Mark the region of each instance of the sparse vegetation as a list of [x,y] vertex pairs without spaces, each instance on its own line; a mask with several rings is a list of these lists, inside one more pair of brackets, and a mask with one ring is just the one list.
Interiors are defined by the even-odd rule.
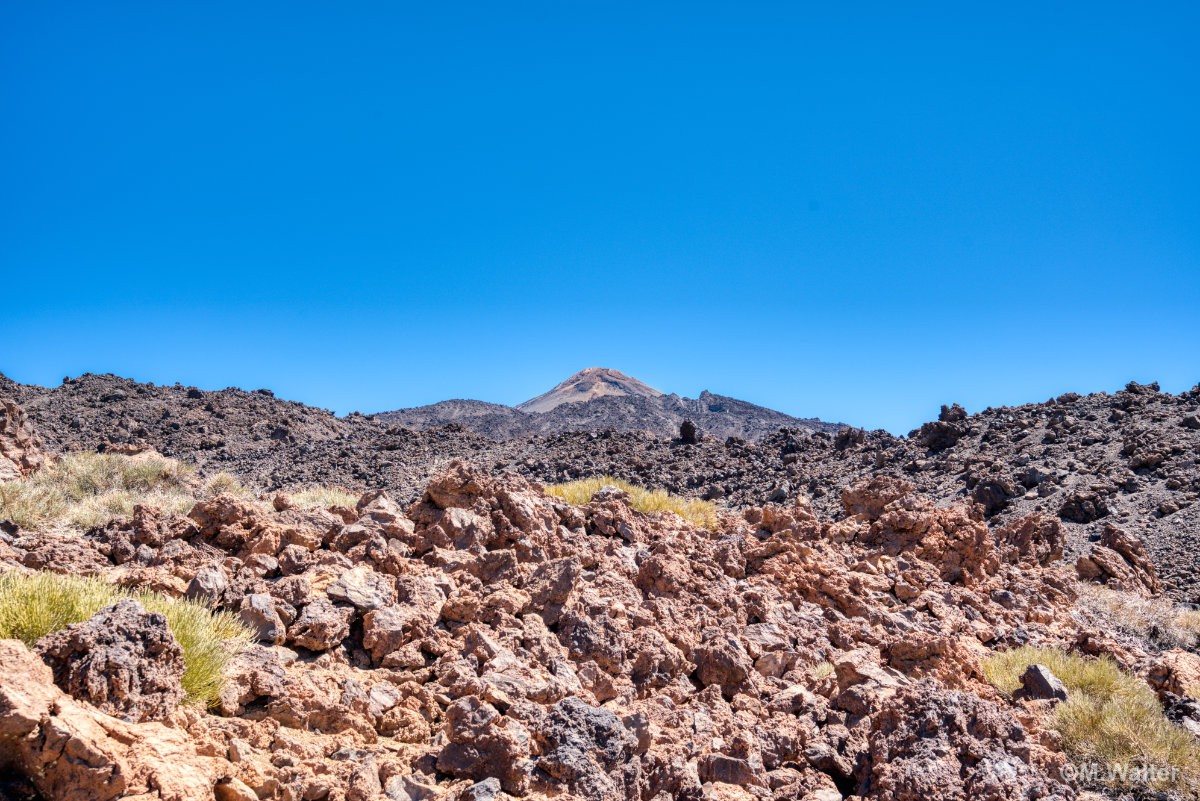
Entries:
[[171,512],[186,512],[194,502],[195,485],[194,468],[176,460],[150,454],[131,457],[113,454],[77,453],[67,456],[25,480],[0,483],[0,518],[11,519],[23,528],[32,529],[58,524],[87,528],[102,524],[117,516],[132,514],[134,506],[141,503],[153,505]]
[[544,490],[549,494],[574,505],[587,504],[598,491],[605,486],[614,486],[630,494],[631,508],[644,513],[670,512],[697,526],[712,530],[717,527],[717,511],[715,505],[708,501],[678,497],[661,490],[650,490],[610,476],[600,476],[560,484],[548,485]]
[[[89,529],[121,516],[129,516],[138,504],[154,506],[168,513],[187,513],[197,500],[228,494],[244,500],[254,500],[254,493],[232,474],[221,472],[206,478],[197,477],[194,466],[155,454],[124,455],[75,452],[27,479],[0,483],[0,519],[10,519],[23,529],[32,530],[61,526]],[[336,487],[317,487],[302,490],[291,496],[299,509],[339,505],[353,507],[359,498],[358,494]]]
[[32,647],[41,637],[87,619],[123,597],[134,597],[148,610],[164,614],[172,632],[184,650],[185,671],[182,682],[188,704],[211,705],[223,686],[225,669],[229,661],[251,638],[251,634],[241,622],[231,614],[211,610],[199,603],[148,592],[130,592],[97,578],[66,576],[46,572],[0,574],[0,639],[19,639]]
[[[1042,664],[1051,670],[1066,686],[1070,697],[1054,711],[1053,726],[1062,734],[1064,748],[1077,766],[1100,766],[1100,784],[1127,789],[1138,786],[1159,791],[1172,790],[1195,794],[1200,792],[1200,745],[1191,734],[1167,720],[1153,690],[1140,679],[1122,672],[1113,661],[1106,658],[1092,659],[1050,648],[1025,647],[993,655],[984,665],[985,677],[1007,696],[1020,686],[1020,676],[1029,664]],[[1152,769],[1140,773],[1137,768]]]
[[356,493],[337,487],[314,487],[304,489],[290,494],[291,499],[297,508],[305,509],[316,508],[325,508],[333,506],[355,507],[360,497],[360,493]]
[[1131,593],[1117,591],[1095,584],[1080,582],[1078,590],[1077,606],[1087,614],[1096,618],[1104,625],[1141,638],[1158,647],[1191,649],[1200,645],[1200,612],[1182,607],[1163,597],[1144,598]]

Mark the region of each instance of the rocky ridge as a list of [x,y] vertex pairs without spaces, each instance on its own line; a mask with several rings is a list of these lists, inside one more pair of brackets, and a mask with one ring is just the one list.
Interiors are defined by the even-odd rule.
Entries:
[[[783,427],[755,441],[706,435],[695,445],[639,432],[603,430],[517,437],[501,443],[457,425],[419,431],[358,414],[345,417],[273,397],[267,390],[204,392],[193,388],[152,386],[110,376],[87,375],[50,389],[0,382],[0,392],[21,404],[52,451],[147,447],[197,463],[204,471],[230,470],[264,489],[332,483],[355,489],[384,488],[405,504],[416,500],[433,474],[454,459],[466,459],[492,472],[516,472],[536,481],[551,482],[604,474],[688,496],[709,498],[731,510],[807,497],[822,514],[840,515],[839,491],[865,477],[883,475],[906,480],[940,503],[973,500],[1001,523],[1036,511],[1057,518],[1067,531],[1067,549],[1075,555],[1100,538],[1109,523],[1142,540],[1168,591],[1179,600],[1200,604],[1200,573],[1194,569],[1200,530],[1200,387],[1178,395],[1159,392],[1157,385],[1131,384],[1120,392],[1062,396],[1040,403],[990,409],[972,415],[953,405],[907,437],[845,428],[833,433]],[[609,399],[571,405],[584,409]]]

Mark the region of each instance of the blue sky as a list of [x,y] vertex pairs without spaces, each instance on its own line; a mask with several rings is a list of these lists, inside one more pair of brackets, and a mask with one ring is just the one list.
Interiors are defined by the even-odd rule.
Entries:
[[587,365],[613,366],[664,390],[691,396],[706,388],[790,412],[906,432],[954,400],[972,410],[1153,380],[1176,392],[1200,383],[1200,16],[1194,3],[841,4],[759,3],[104,3],[5,3],[0,14],[0,256],[5,288],[0,324],[0,370],[19,381],[55,385],[65,375],[105,371],[162,383],[261,388],[343,413],[411,406],[456,396],[519,403]]

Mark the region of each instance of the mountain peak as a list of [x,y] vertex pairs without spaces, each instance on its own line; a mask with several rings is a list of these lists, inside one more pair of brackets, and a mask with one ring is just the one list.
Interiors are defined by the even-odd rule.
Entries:
[[600,367],[591,367],[576,373],[547,392],[517,405],[517,409],[526,412],[547,412],[565,403],[583,403],[602,396],[626,396],[659,397],[664,393],[616,370]]

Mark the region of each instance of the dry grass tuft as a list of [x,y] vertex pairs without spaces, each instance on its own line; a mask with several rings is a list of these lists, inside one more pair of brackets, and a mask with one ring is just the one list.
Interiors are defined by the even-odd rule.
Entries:
[[1079,582],[1077,607],[1102,625],[1140,638],[1157,647],[1193,649],[1200,645],[1200,612],[1181,607],[1163,598],[1144,598],[1131,593],[1118,591],[1086,582]]
[[221,494],[229,495],[245,500],[250,500],[254,498],[254,493],[237,478],[228,472],[220,472],[210,477],[204,482],[200,496],[204,498],[213,498]]
[[819,681],[830,678],[834,675],[835,671],[834,665],[828,661],[822,661],[812,666],[812,672],[813,678]]
[[51,525],[67,525],[85,529],[103,524],[116,517],[129,515],[137,504],[148,504],[173,512],[185,512],[193,505],[194,468],[184,463],[156,455],[127,456],[113,454],[75,453],[67,456],[25,480],[0,483],[0,518],[11,519],[24,529],[35,529]]
[[336,487],[315,487],[304,489],[288,495],[296,507],[301,509],[326,508],[333,506],[341,506],[354,509],[362,494]]
[[1108,658],[1091,659],[1050,648],[1026,647],[995,654],[983,664],[986,678],[1000,691],[1009,696],[1020,684],[1020,676],[1029,664],[1042,664],[1051,670],[1068,687],[1069,699],[1055,708],[1053,726],[1061,733],[1065,750],[1078,767],[1099,766],[1098,783],[1111,788],[1200,793],[1200,744],[1190,733],[1166,719],[1154,691],[1138,678],[1124,673]]
[[650,490],[610,476],[602,476],[545,486],[546,493],[574,505],[586,504],[604,486],[614,486],[630,494],[630,506],[639,512],[648,513],[669,512],[677,515],[692,524],[710,530],[715,530],[718,523],[716,506],[712,502],[675,496],[661,490]]
[[[255,494],[232,474],[221,472],[202,480],[191,465],[155,454],[123,455],[76,452],[27,479],[0,483],[0,519],[10,519],[23,529],[40,530],[52,527],[72,527],[84,530],[103,525],[116,518],[130,516],[138,504],[154,506],[168,513],[187,513],[198,500],[226,494],[253,502]],[[291,497],[299,508],[310,508],[340,505],[354,507],[360,495],[340,488],[317,487],[301,490]]]
[[172,632],[184,650],[185,671],[182,682],[188,704],[208,705],[214,702],[225,682],[225,670],[229,661],[252,637],[250,631],[232,614],[213,611],[201,604],[183,599],[176,599],[149,592],[130,592],[97,578],[66,576],[46,572],[0,574],[0,639],[20,639],[32,648],[41,637],[87,619],[123,597],[134,597],[148,610],[164,614]]

